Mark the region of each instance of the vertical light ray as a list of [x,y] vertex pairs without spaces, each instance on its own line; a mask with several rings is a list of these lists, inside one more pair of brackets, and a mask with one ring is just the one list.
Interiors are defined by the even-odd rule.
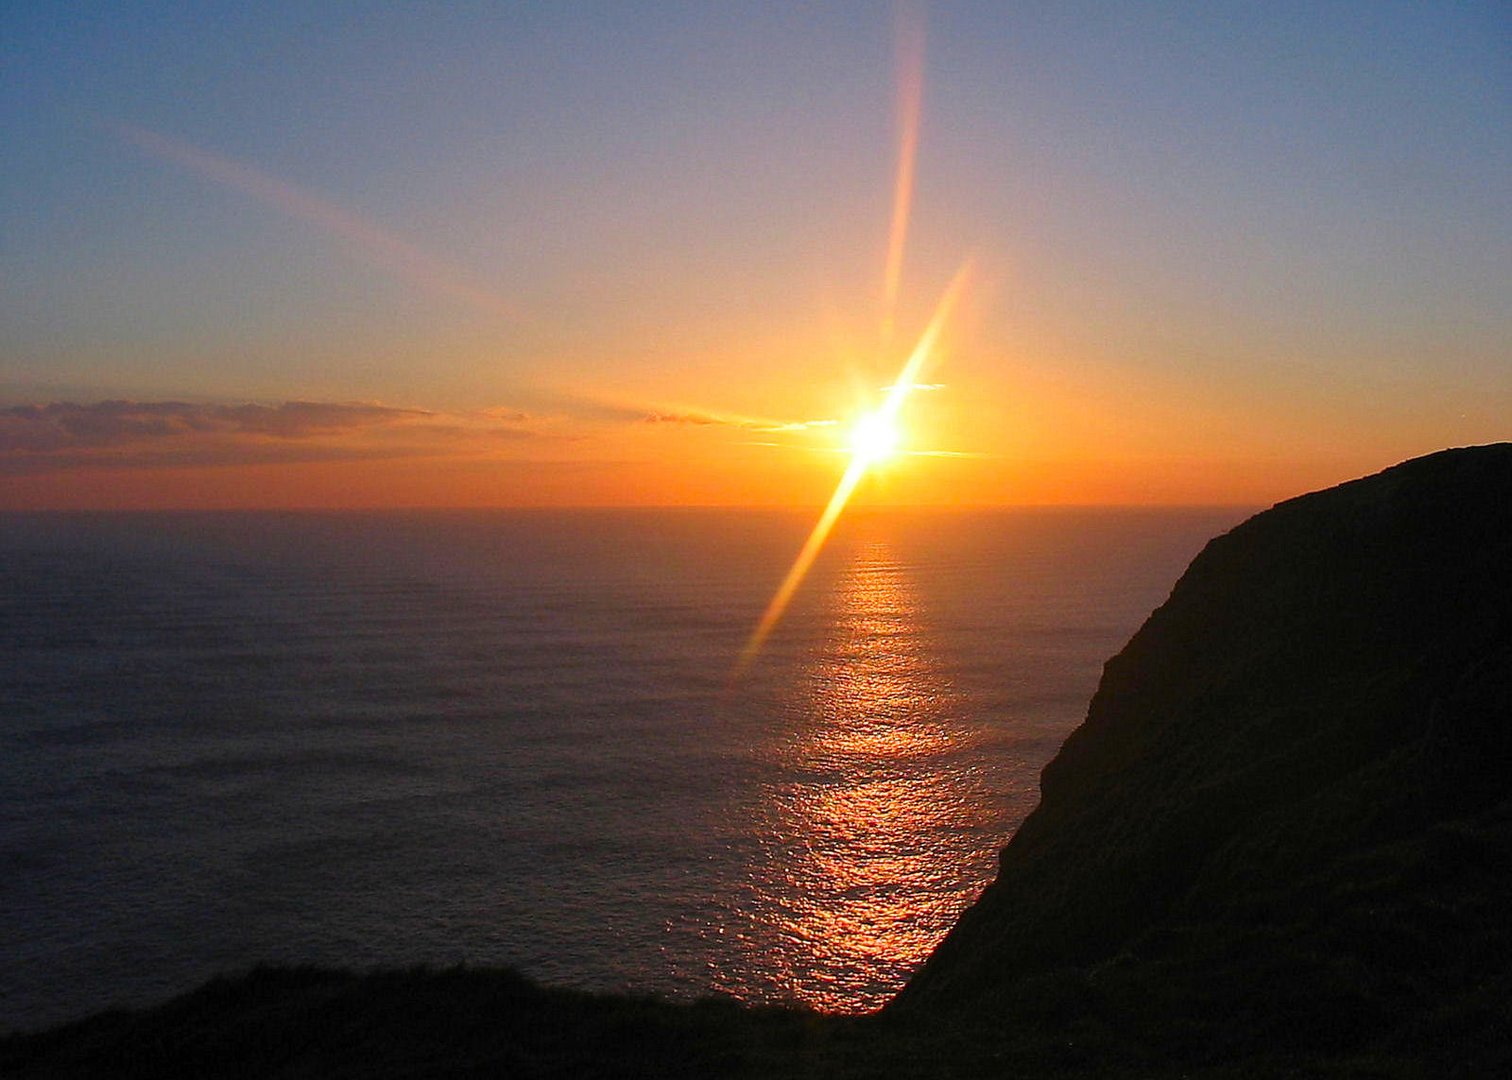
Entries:
[[[779,621],[828,537],[835,523],[867,469],[869,461],[863,454],[853,456],[843,476],[787,574],[768,605],[742,651],[731,678],[741,676],[760,652],[766,640]],[[895,418],[922,371],[966,283],[970,269],[969,262],[960,268],[945,291],[924,331],[877,412],[890,421]]]
[[135,125],[118,123],[110,125],[117,135],[141,149],[239,191],[263,203],[349,241],[374,262],[395,275],[430,292],[460,300],[484,312],[513,321],[522,321],[522,313],[505,299],[469,280],[464,272],[410,242],[384,230],[345,209],[285,181],[237,161]]
[[911,211],[922,99],[924,63],[924,29],[922,17],[916,9],[905,7],[899,9],[897,20],[897,53],[898,75],[897,98],[898,148],[891,223],[884,274],[884,304],[882,335],[884,345],[891,340]]

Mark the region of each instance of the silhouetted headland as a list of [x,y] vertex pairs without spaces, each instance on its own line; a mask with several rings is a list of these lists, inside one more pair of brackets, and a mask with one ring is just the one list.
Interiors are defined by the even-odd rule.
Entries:
[[0,1042],[0,1075],[563,1076],[1010,1075],[1394,1076],[1512,1075],[1512,586],[1512,443],[1435,453],[1352,483],[1285,502],[1212,541],[1121,653],[1109,661],[1085,721],[1043,773],[1042,802],[1002,853],[1000,874],[893,1003],[875,1017],[845,1018],[712,1001],[683,1005],[539,987],[513,972],[473,969],[352,974],[312,969],[265,969],[218,981],[149,1011],[114,1013]]

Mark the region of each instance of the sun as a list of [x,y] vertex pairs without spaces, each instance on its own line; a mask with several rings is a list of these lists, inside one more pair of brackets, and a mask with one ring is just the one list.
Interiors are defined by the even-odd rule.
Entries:
[[901,433],[893,417],[884,408],[861,415],[853,427],[850,436],[850,446],[854,461],[867,466],[882,462],[896,455],[902,443]]

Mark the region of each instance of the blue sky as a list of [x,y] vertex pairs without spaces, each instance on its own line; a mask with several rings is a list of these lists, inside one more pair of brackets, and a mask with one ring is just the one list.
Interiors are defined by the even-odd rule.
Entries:
[[[887,4],[92,4],[11,6],[0,42],[0,260],[0,402],[31,405],[55,400],[378,401],[397,408],[559,410],[589,398],[694,404],[716,411],[799,417],[833,411],[836,385],[894,364],[873,339],[894,178],[897,10]],[[1512,337],[1512,15],[1505,4],[940,4],[916,7],[927,31],[923,117],[900,315],[915,328],[968,254],[981,272],[953,368],[976,400],[1004,402],[997,415],[955,418],[980,443],[1004,416],[1030,435],[983,451],[1060,460],[1098,454],[1191,457],[1200,441],[1160,440],[1186,414],[1210,444],[1227,430],[1251,459],[1301,460],[1340,443],[1351,462],[1507,435]],[[424,286],[330,230],[122,136],[122,125],[257,172],[415,246],[521,314],[508,319]]]

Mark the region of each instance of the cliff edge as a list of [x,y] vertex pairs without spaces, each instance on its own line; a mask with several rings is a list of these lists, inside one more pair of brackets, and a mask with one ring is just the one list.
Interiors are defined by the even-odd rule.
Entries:
[[960,1013],[1009,1025],[1062,1020],[1120,1045],[1141,1044],[1211,1060],[1288,1049],[1312,1055],[1373,1048],[1512,1065],[1512,986],[1512,639],[1512,444],[1440,452],[1337,487],[1281,503],[1210,542],[1124,650],[1108,662],[1085,721],[1042,774],[1042,802],[1001,854],[999,875],[891,1007],[897,1014]]

